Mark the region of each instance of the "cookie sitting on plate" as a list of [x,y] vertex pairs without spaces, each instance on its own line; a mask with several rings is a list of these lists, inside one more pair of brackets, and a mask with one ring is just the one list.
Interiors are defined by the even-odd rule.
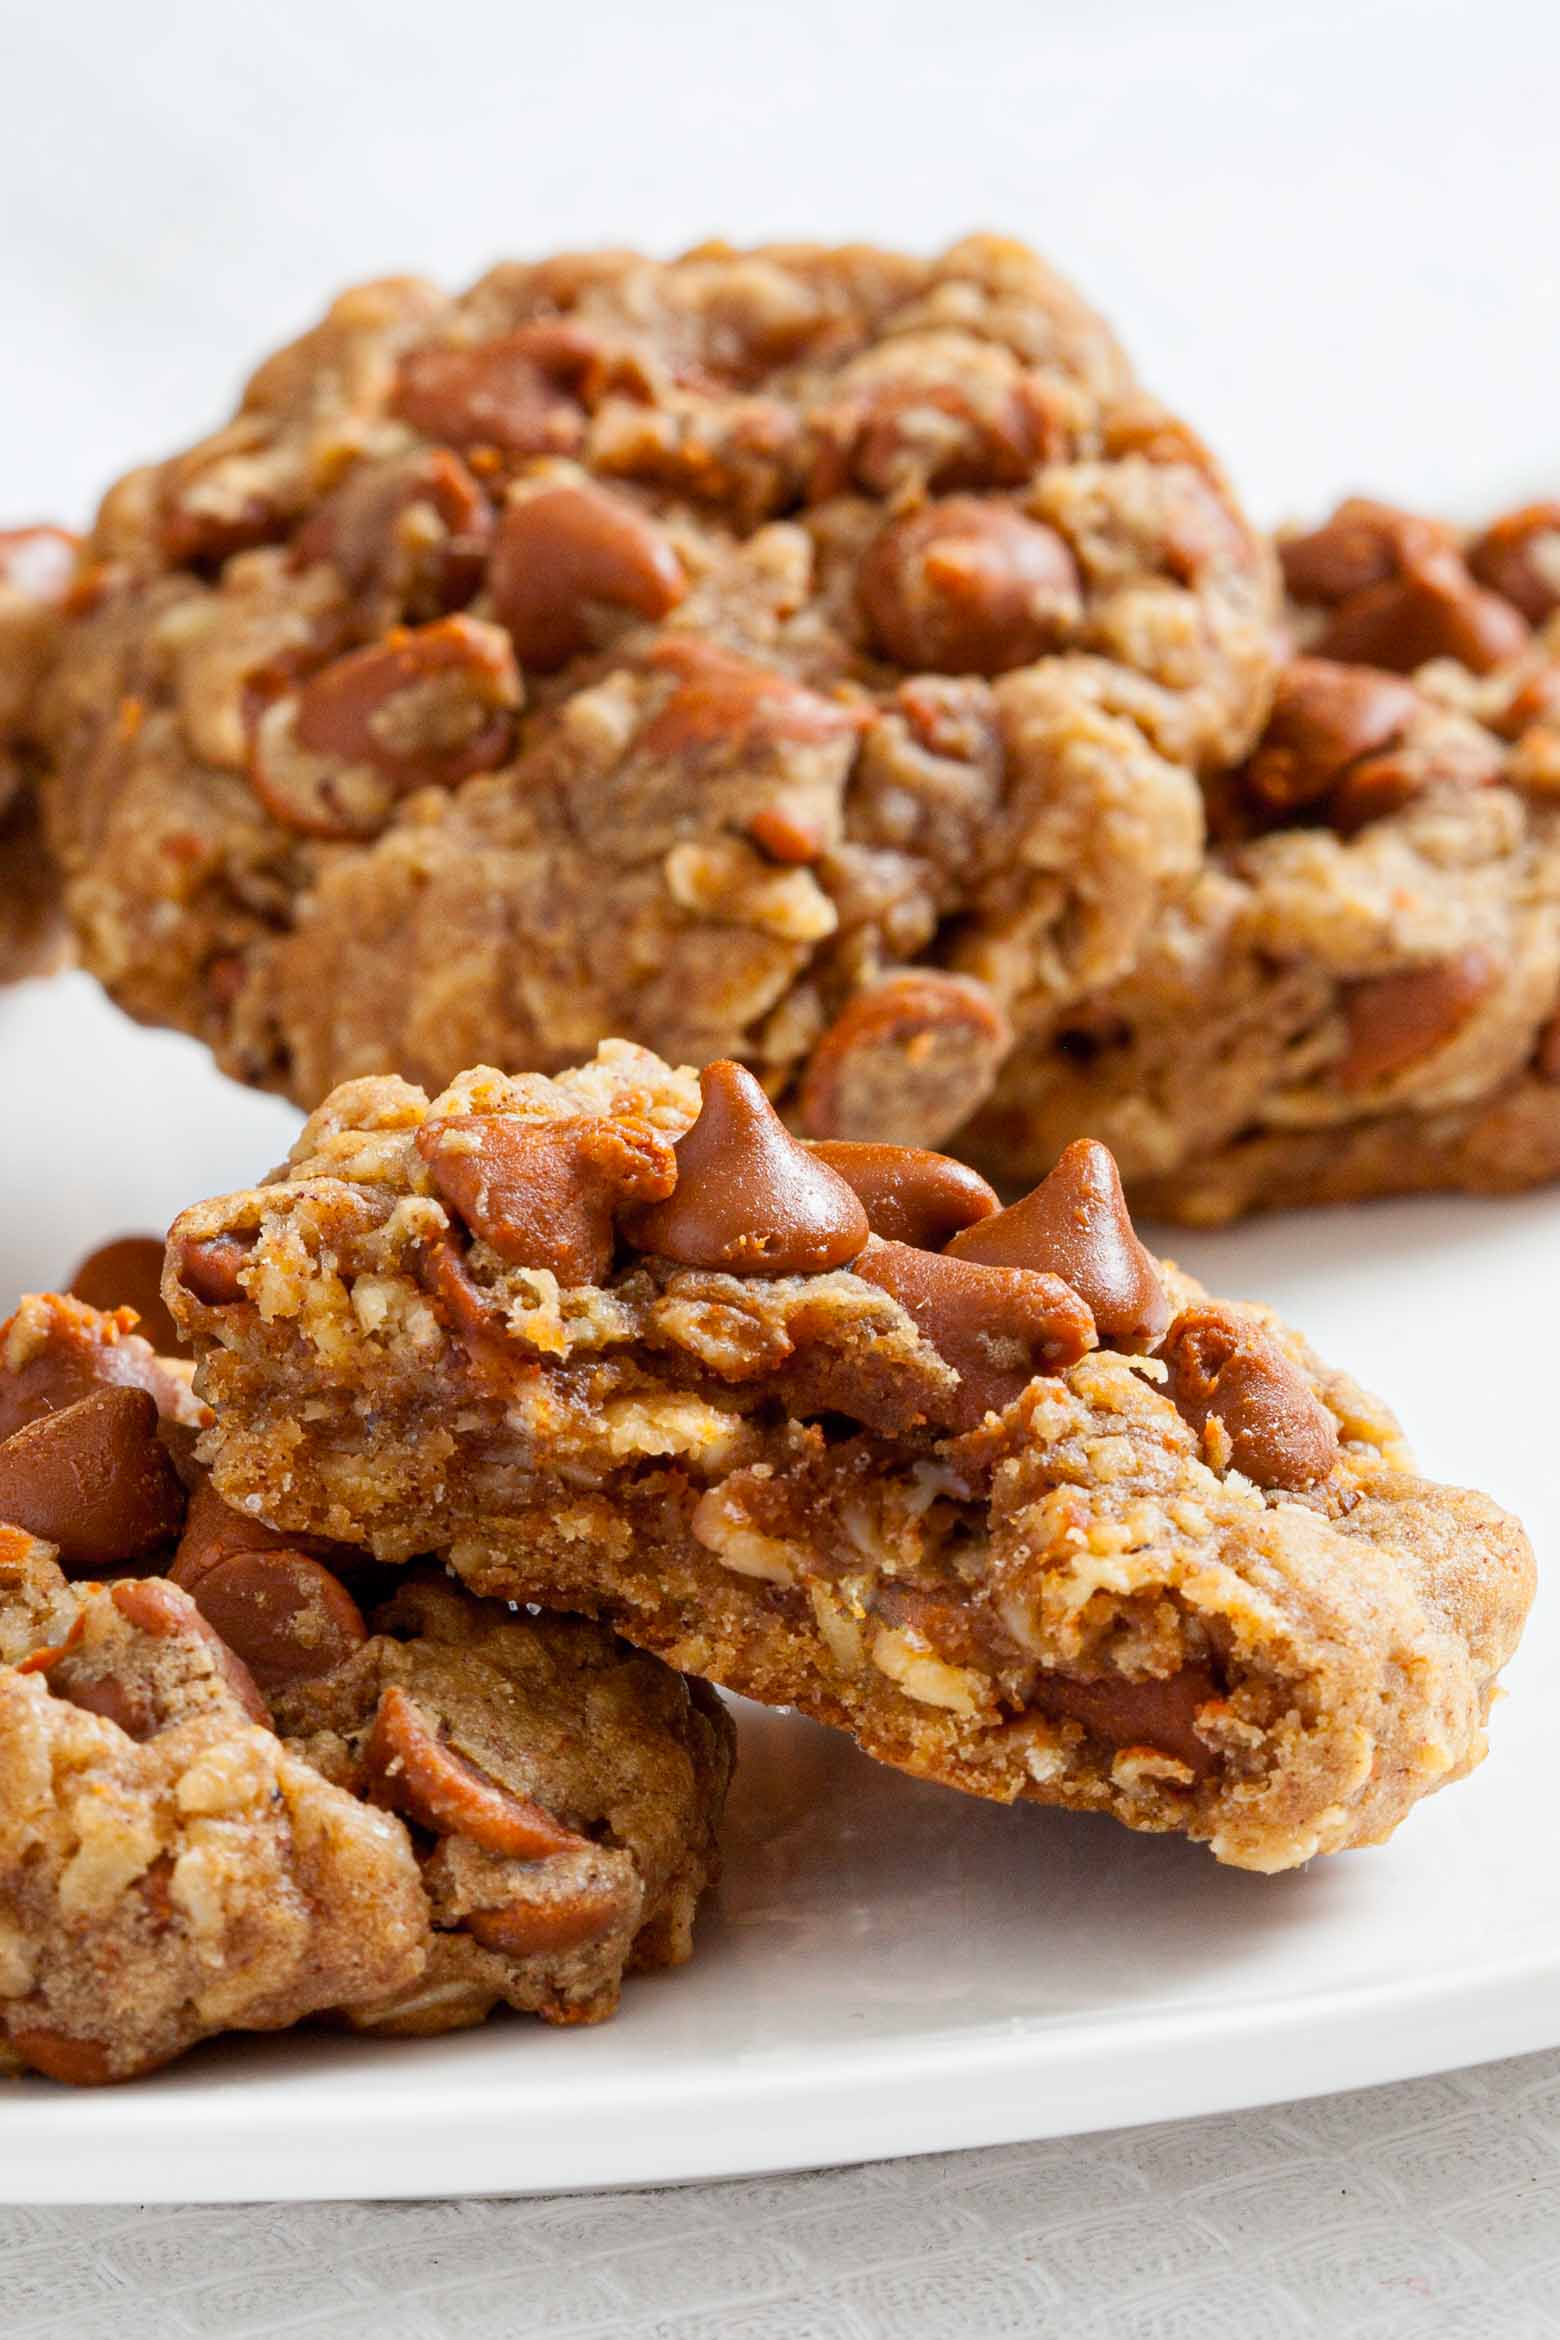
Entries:
[[432,1551],[478,1593],[594,1613],[686,1671],[843,1728],[878,1759],[976,1794],[1107,1811],[1136,1828],[1185,1832],[1233,1864],[1270,1871],[1385,1837],[1421,1797],[1479,1762],[1499,1670],[1514,1649],[1532,1593],[1532,1557],[1520,1526],[1485,1498],[1418,1478],[1391,1415],[1261,1307],[1216,1300],[1138,1241],[1107,1151],[1080,1140],[1041,1186],[1008,1209],[968,1165],[921,1149],[795,1139],[749,1072],[727,1060],[696,1075],[619,1041],[558,1079],[472,1071],[436,1099],[396,1078],[347,1083],[320,1107],[270,1183],[184,1212],[171,1233],[166,1298],[200,1358],[195,1381],[215,1412],[199,1443],[221,1496],[287,1535],[328,1534],[391,1564]]
[[0,1334],[0,2058],[57,2079],[85,2083],[143,2074],[217,2031],[277,2029],[324,2017],[362,2031],[426,2034],[476,2023],[500,2003],[572,2025],[613,2013],[625,1970],[686,1961],[697,1903],[717,1871],[716,1831],[732,1766],[732,1725],[716,1697],[584,1620],[516,1615],[433,1578],[395,1575],[386,1590],[360,1553],[310,1536],[288,1539],[217,1499],[192,1453],[188,1369],[157,1358],[129,1320],[50,1294],[27,1299]]
[[1158,909],[1195,874],[1204,830],[1198,779],[1246,753],[1263,721],[1275,666],[1273,566],[1204,447],[1144,394],[1102,320],[1022,246],[977,236],[928,261],[857,247],[702,248],[665,264],[615,251],[498,267],[456,300],[406,278],[357,288],[255,374],[230,424],[109,492],[45,703],[49,815],[82,958],[132,1014],[199,1033],[230,1072],[312,1104],[343,1076],[395,1069],[437,1087],[473,1061],[556,1069],[618,1032],[696,1060],[740,1056],[811,1135],[940,1139],[987,1094],[1013,1034],[1127,971]]
[[1113,1146],[1135,1201],[1161,1215],[1209,1223],[1252,1209],[1420,1190],[1514,1191],[1560,1174],[1560,506],[1527,506],[1470,537],[1393,508],[1353,498],[1318,529],[1280,540],[1298,649],[1280,676],[1271,716],[1254,753],[1209,788],[1211,846],[1196,882],[1164,912],[1126,978],[1064,1013],[1047,1035],[1014,1050],[967,1137],[994,1174],[1016,1177],[1086,1127]]

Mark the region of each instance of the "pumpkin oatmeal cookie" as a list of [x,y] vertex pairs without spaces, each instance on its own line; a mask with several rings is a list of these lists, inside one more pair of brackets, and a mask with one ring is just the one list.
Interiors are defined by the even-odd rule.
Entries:
[[1478,1763],[1497,1673],[1515,1645],[1532,1589],[1523,1531],[1486,1499],[1416,1477],[1391,1414],[1258,1306],[1216,1301],[1137,1240],[1107,1151],[1080,1141],[1039,1188],[1004,1211],[983,1179],[953,1158],[876,1143],[803,1143],[789,1133],[749,1071],[727,1060],[694,1075],[622,1041],[554,1079],[474,1070],[435,1099],[395,1077],[349,1083],[321,1105],[270,1183],[185,1212],[171,1232],[165,1297],[200,1359],[195,1382],[215,1411],[199,1447],[222,1497],[285,1534],[339,1538],[391,1564],[432,1551],[476,1592],[592,1612],[686,1671],[844,1728],[876,1758],[977,1794],[1109,1811],[1135,1828],[1185,1831],[1234,1864],[1269,1871],[1386,1836],[1418,1798]]
[[[0,1525],[0,1625],[18,1656],[0,1669],[0,2052],[18,2067],[77,2084],[127,2078],[165,2063],[198,2040],[228,2030],[271,2030],[409,1985],[424,1966],[428,1917],[412,1850],[401,1823],[331,1783],[277,1739],[255,1683],[182,1591],[164,1579],[132,1576],[68,1587],[47,1546]],[[40,1629],[59,1638],[19,1647]]]
[[1200,442],[1143,394],[1104,323],[1022,246],[977,236],[927,262],[857,247],[702,248],[665,264],[614,251],[498,267],[455,300],[407,278],[357,288],[255,374],[230,424],[109,492],[45,701],[49,820],[84,961],[133,1015],[197,1032],[231,1073],[313,1104],[339,1079],[395,1068],[437,1087],[474,1060],[556,1070],[618,1031],[691,1059],[739,1056],[812,1136],[938,1139],[981,1103],[1016,1030],[1128,970],[1158,909],[1195,874],[1204,826],[1198,780],[1246,753],[1266,713],[1275,659],[1272,563]]
[[686,1960],[697,1903],[717,1872],[716,1831],[732,1764],[732,1725],[716,1697],[585,1620],[514,1614],[426,1573],[378,1571],[359,1551],[313,1536],[286,1538],[218,1499],[191,1448],[192,1425],[210,1417],[188,1391],[189,1367],[156,1357],[125,1310],[105,1315],[56,1294],[30,1297],[0,1332],[0,2062],[74,2082],[120,2079],[154,2069],[205,2036],[327,2017],[361,2031],[426,2034],[478,2022],[499,2003],[571,2024],[611,2015],[625,1971]]
[[1160,1215],[1209,1224],[1251,1209],[1429,1190],[1513,1191],[1560,1175],[1560,505],[1530,505],[1470,537],[1390,507],[1354,498],[1317,530],[1280,540],[1298,650],[1280,677],[1271,718],[1252,756],[1208,788],[1210,846],[1197,881],[1163,912],[1129,974],[1020,1041],[961,1141],[996,1177],[1022,1178],[1085,1128],[1113,1147],[1135,1202]]

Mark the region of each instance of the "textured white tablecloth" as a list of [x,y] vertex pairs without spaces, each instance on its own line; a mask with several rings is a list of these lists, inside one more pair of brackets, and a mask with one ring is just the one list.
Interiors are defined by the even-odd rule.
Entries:
[[0,2213],[0,2332],[66,2340],[228,2340],[244,2334],[332,2340],[828,2340],[1412,2340],[1533,2340],[1560,2333],[1560,2051],[1408,2084],[1234,2115],[998,2150],[703,2187],[521,2200],[182,2208],[33,2209]]

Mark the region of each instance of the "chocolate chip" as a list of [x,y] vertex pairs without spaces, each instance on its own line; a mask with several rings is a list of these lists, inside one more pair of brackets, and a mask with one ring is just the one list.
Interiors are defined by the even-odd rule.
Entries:
[[948,674],[975,673],[992,676],[1032,662],[1063,645],[1078,622],[1082,606],[1080,578],[1070,549],[1058,533],[1001,498],[952,495],[890,522],[875,539],[861,562],[858,590],[861,611],[873,643],[902,666]]
[[1398,739],[1417,713],[1421,700],[1412,686],[1395,675],[1323,659],[1296,658],[1281,672],[1268,725],[1242,776],[1243,793],[1256,810],[1278,821],[1323,801],[1352,766]]
[[931,1143],[955,1130],[989,1094],[1012,1038],[1000,1007],[984,983],[934,969],[913,969],[889,975],[855,993],[816,1044],[798,1095],[798,1121],[813,1138],[875,1138],[910,1144]]
[[817,745],[862,731],[874,720],[868,707],[831,700],[785,674],[701,638],[671,634],[658,641],[648,655],[651,668],[675,677],[674,687],[645,726],[638,743],[645,755],[675,758],[748,755],[778,744],[793,746]]
[[157,2058],[134,2064],[121,2063],[108,2042],[86,2037],[72,2037],[47,2027],[10,2028],[5,2042],[28,2069],[59,2083],[75,2086],[94,2086],[132,2077],[156,2068]]
[[447,447],[425,447],[356,467],[299,532],[293,552],[298,567],[329,560],[350,590],[378,612],[387,610],[404,619],[431,619],[464,605],[480,586],[493,525],[491,506],[467,466]]
[[1498,518],[1473,542],[1468,553],[1468,566],[1479,581],[1516,606],[1533,625],[1541,625],[1560,605],[1560,502],[1546,501],[1532,504]]
[[190,1595],[163,1578],[127,1579],[110,1586],[109,1597],[120,1614],[131,1627],[157,1637],[184,1637],[199,1641],[207,1648],[227,1685],[251,1720],[269,1726],[268,1708],[244,1662],[200,1612]]
[[1190,1769],[1199,1781],[1216,1767],[1217,1756],[1196,1732],[1196,1718],[1203,1707],[1221,1695],[1218,1683],[1208,1666],[1190,1663],[1167,1677],[1130,1678],[1110,1674],[1087,1680],[1062,1674],[1042,1673],[1029,1693],[1029,1705],[1045,1715],[1076,1721],[1112,1748],[1142,1748],[1166,1754]]
[[501,520],[489,570],[489,585],[496,611],[525,666],[552,671],[597,642],[594,613],[609,608],[652,620],[666,615],[683,598],[687,587],[681,564],[666,537],[627,498],[590,486],[560,484],[525,495],[510,504]]
[[160,1355],[185,1356],[191,1354],[160,1296],[165,1247],[161,1239],[150,1235],[119,1237],[89,1254],[78,1266],[66,1287],[70,1294],[96,1309],[107,1312],[126,1305],[136,1312],[139,1332]]
[[1464,1024],[1502,980],[1502,963],[1491,950],[1475,944],[1443,961],[1353,983],[1345,994],[1346,1048],[1335,1068],[1335,1079],[1345,1089],[1358,1090],[1394,1078],[1455,1039]]
[[65,1572],[91,1571],[142,1558],[176,1538],[184,1515],[184,1492],[158,1435],[158,1412],[153,1398],[142,1388],[101,1387],[84,1398],[22,1426],[0,1445],[0,1519],[56,1545]]
[[672,1194],[679,1172],[671,1143],[648,1125],[583,1115],[542,1122],[495,1116],[458,1116],[425,1123],[416,1141],[437,1193],[472,1231],[511,1265],[550,1270],[565,1287],[599,1283],[611,1267],[614,1213],[627,1204],[656,1202]]
[[200,1240],[181,1238],[175,1252],[175,1277],[180,1286],[202,1305],[217,1308],[242,1303],[248,1297],[240,1277],[258,1238],[255,1231],[224,1234]]
[[977,1427],[988,1411],[1002,1411],[1038,1373],[1066,1369],[1096,1344],[1092,1314],[1074,1289],[1057,1275],[1018,1267],[985,1265],[873,1237],[853,1271],[887,1292],[906,1310],[925,1339],[959,1375],[960,1388],[946,1410],[946,1426],[959,1432]]
[[1255,1321],[1234,1310],[1210,1302],[1184,1310],[1172,1326],[1161,1351],[1168,1369],[1168,1391],[1179,1412],[1200,1433],[1217,1420],[1228,1440],[1228,1463],[1260,1486],[1295,1491],[1327,1478],[1338,1458],[1337,1424],[1298,1366]]
[[1540,724],[1560,724],[1560,662],[1540,669],[1516,685],[1503,708],[1491,719],[1493,729],[1504,739],[1511,742],[1519,741],[1529,729]]
[[456,614],[418,627],[398,627],[377,642],[349,651],[264,708],[254,729],[249,770],[251,786],[275,821],[299,834],[334,839],[371,835],[385,823],[399,798],[425,788],[448,787],[504,764],[513,743],[513,717],[523,695],[511,644],[498,627]]
[[0,1350],[13,1326],[21,1328],[20,1362],[0,1373],[0,1440],[26,1423],[73,1404],[103,1386],[120,1386],[146,1390],[160,1414],[174,1415],[187,1394],[180,1376],[163,1363],[144,1338],[126,1329],[130,1318],[98,1310],[72,1296],[52,1294],[31,1297],[15,1317],[0,1327]]
[[626,1213],[622,1224],[636,1248],[694,1267],[770,1276],[818,1273],[843,1266],[859,1255],[870,1234],[867,1214],[848,1184],[788,1132],[752,1073],[734,1062],[723,1059],[702,1071],[700,1114],[676,1147],[676,1186],[668,1199]]
[[383,1690],[363,1754],[369,1799],[401,1812],[432,1833],[463,1836],[492,1853],[519,1860],[543,1859],[562,1851],[577,1850],[584,1841],[529,1798],[517,1796],[448,1743],[440,1728],[398,1684],[390,1684]]
[[218,1558],[200,1572],[190,1594],[201,1614],[245,1666],[263,1691],[273,1692],[289,1684],[327,1674],[350,1657],[368,1636],[360,1611],[347,1589],[318,1561],[296,1549],[244,1550]]
[[170,1580],[194,1594],[202,1578],[217,1564],[241,1553],[301,1550],[325,1564],[338,1576],[362,1565],[366,1557],[359,1548],[318,1537],[289,1536],[225,1502],[197,1464],[182,1533],[169,1574]]
[[1000,1210],[998,1194],[977,1171],[950,1156],[918,1147],[852,1141],[818,1141],[809,1150],[846,1181],[864,1207],[873,1234],[925,1250],[940,1251],[956,1233]]
[[480,1945],[510,1957],[557,1954],[598,1939],[629,1916],[624,1884],[606,1877],[570,1887],[566,1897],[530,1902],[519,1900],[507,1906],[471,1912],[464,1928]]
[[600,346],[581,329],[562,320],[536,320],[492,341],[465,346],[427,347],[412,351],[401,361],[393,398],[393,410],[425,435],[465,449],[483,445],[519,457],[574,452],[584,436],[585,418],[578,392],[601,363]]
[[1101,1338],[1123,1349],[1153,1349],[1171,1319],[1159,1265],[1135,1233],[1113,1155],[1099,1142],[1082,1138],[1069,1146],[1046,1179],[1017,1203],[956,1235],[947,1247],[949,1256],[990,1265],[1048,1270],[1071,1286],[1089,1307]]
[[1296,600],[1336,605],[1396,576],[1415,558],[1451,547],[1451,535],[1440,523],[1371,499],[1355,497],[1343,500],[1326,522],[1316,529],[1279,539],[1279,552],[1286,588]]
[[1530,637],[1527,622],[1510,603],[1478,586],[1455,551],[1441,549],[1417,559],[1412,567],[1339,603],[1314,647],[1318,657],[1409,673],[1433,659],[1449,658],[1482,675],[1521,652]]

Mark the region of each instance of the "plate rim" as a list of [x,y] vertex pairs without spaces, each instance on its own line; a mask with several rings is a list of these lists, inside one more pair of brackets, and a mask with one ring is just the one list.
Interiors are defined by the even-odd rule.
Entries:
[[[15,2081],[0,2104],[0,2170],[5,2198],[14,2204],[217,2203],[552,2194],[729,2180],[958,2150],[1006,2146],[1242,2110],[1401,2082],[1560,2045],[1560,1940],[1477,1970],[1371,1980],[1241,2005],[1009,2018],[979,2030],[868,2040],[788,2058],[778,2047],[738,2057],[727,2067],[552,2069],[533,2097],[509,2085],[525,2038],[518,2025],[496,2086],[490,2056],[437,2075],[388,2071],[342,2114],[328,2106],[330,2066],[301,2076],[304,2094],[221,2072],[163,2091],[155,2079],[102,2092],[68,2092],[43,2081]],[[349,2189],[318,2182],[321,2167],[352,2169]],[[135,2154],[137,2183],[127,2190],[122,2171]]]

